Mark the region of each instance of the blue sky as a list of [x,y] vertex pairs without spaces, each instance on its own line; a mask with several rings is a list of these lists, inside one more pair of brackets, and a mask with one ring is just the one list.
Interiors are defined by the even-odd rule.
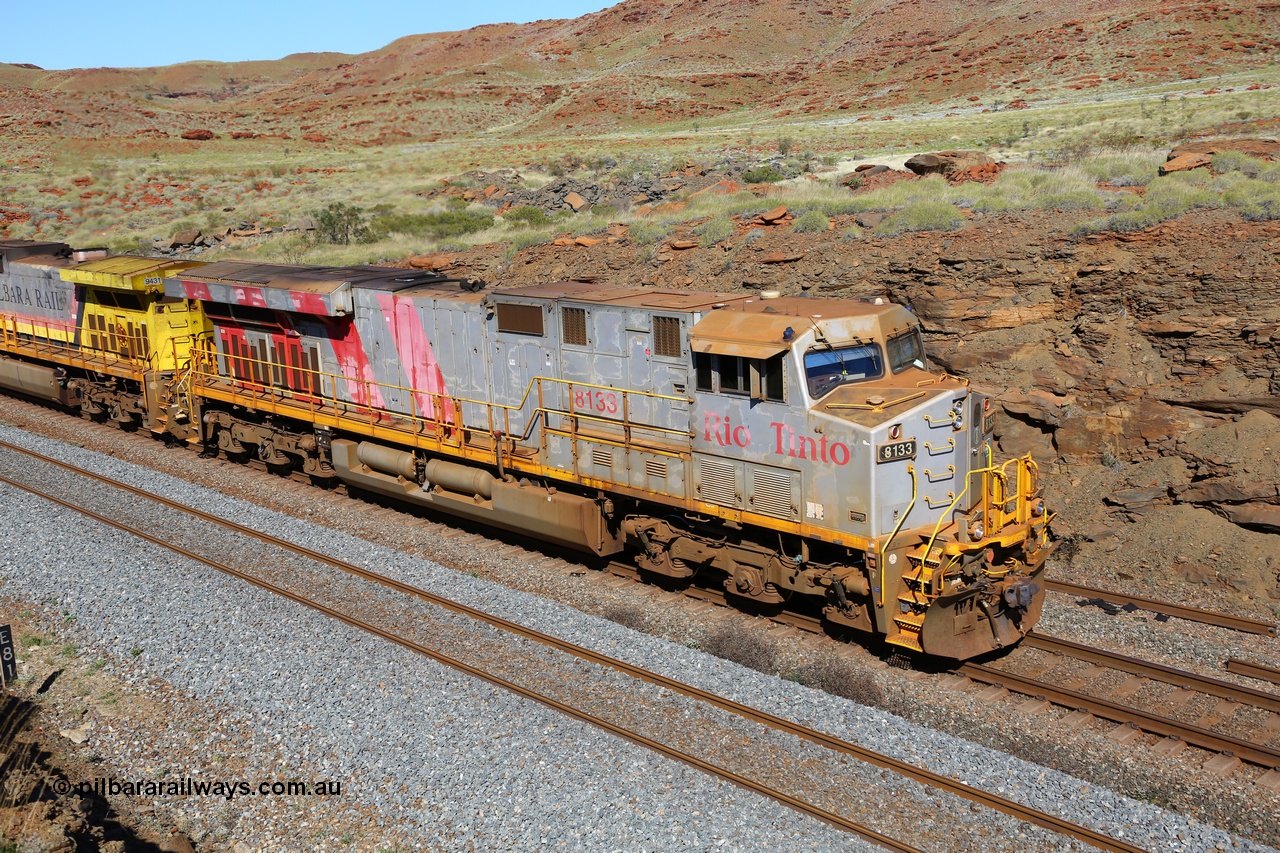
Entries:
[[0,43],[0,62],[35,64],[47,69],[156,66],[195,60],[237,61],[281,58],[291,53],[329,51],[360,53],[377,49],[404,35],[467,29],[480,24],[574,17],[614,5],[608,0],[541,0],[532,4],[505,0],[463,0],[459,2],[396,0],[311,0],[271,0],[221,3],[196,0],[54,0],[47,6],[35,0],[13,0],[3,14],[5,37]]

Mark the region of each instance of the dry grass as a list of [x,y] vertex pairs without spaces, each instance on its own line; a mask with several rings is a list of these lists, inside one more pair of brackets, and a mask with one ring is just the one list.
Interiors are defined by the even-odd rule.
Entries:
[[768,674],[773,674],[776,670],[776,654],[772,646],[758,635],[745,629],[735,621],[716,629],[704,638],[700,645],[701,650],[718,657],[729,660],[751,669]]
[[884,702],[882,692],[871,673],[835,657],[823,657],[818,660],[803,665],[788,675],[790,679],[822,691],[869,706],[878,707]]
[[[1248,130],[1248,120],[1280,114],[1280,87],[1243,91],[1250,82],[1280,82],[1280,69],[1263,69],[1214,79],[1218,94],[1204,96],[1205,85],[1191,81],[1118,94],[1084,94],[1073,103],[947,115],[928,109],[900,109],[892,121],[856,122],[767,121],[746,127],[741,116],[701,121],[700,131],[681,137],[668,126],[661,140],[642,132],[589,140],[541,135],[533,163],[523,161],[508,145],[469,141],[346,150],[294,142],[220,142],[185,152],[159,146],[156,155],[120,157],[110,145],[79,140],[26,161],[16,157],[0,169],[0,195],[6,208],[30,214],[30,221],[9,224],[5,236],[53,238],[135,249],[141,240],[170,235],[179,225],[212,229],[252,221],[281,224],[335,201],[362,206],[388,205],[397,213],[422,214],[429,206],[419,193],[439,187],[439,179],[474,168],[519,167],[526,188],[542,186],[553,178],[544,163],[622,180],[637,174],[659,175],[688,163],[754,165],[775,154],[778,139],[785,138],[812,163],[856,156],[868,159],[909,151],[962,147],[983,149],[1017,164],[992,187],[950,187],[936,181],[909,182],[854,196],[837,184],[834,172],[821,182],[779,185],[770,197],[702,195],[689,200],[687,211],[648,222],[626,211],[574,217],[561,225],[533,224],[528,237],[500,227],[452,240],[408,239],[401,235],[344,252],[289,243],[252,249],[257,257],[299,257],[320,262],[385,260],[444,247],[507,243],[518,250],[562,234],[594,233],[612,220],[632,223],[632,240],[640,244],[662,240],[681,224],[705,218],[720,220],[755,214],[783,201],[799,216],[834,218],[871,210],[896,212],[933,200],[978,212],[1043,208],[1096,210],[1106,218],[1127,215],[1125,227],[1136,227],[1180,206],[1176,199],[1135,213],[1130,200],[1100,191],[1090,184],[1104,180],[1115,186],[1150,186],[1168,145],[1212,128]],[[1206,189],[1248,218],[1271,218],[1277,206],[1262,167],[1237,158],[1220,166],[1260,184],[1235,183]],[[903,223],[908,230],[926,219],[934,227],[949,217],[920,217]]]

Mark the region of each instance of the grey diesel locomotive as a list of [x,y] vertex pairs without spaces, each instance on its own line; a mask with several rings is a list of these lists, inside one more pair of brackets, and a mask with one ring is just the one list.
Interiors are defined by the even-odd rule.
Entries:
[[[391,268],[188,262],[161,269],[123,258],[79,264],[69,257],[55,270],[85,304],[119,298],[123,288],[145,295],[151,333],[163,317],[181,315],[183,332],[147,346],[112,343],[71,310],[57,336],[16,309],[0,306],[0,379],[35,372],[67,404],[66,389],[105,375],[117,377],[112,393],[140,398],[115,401],[116,419],[205,449],[263,461],[600,555],[630,554],[643,573],[671,584],[712,583],[757,608],[792,606],[819,612],[833,626],[876,634],[901,648],[962,660],[1017,642],[1040,618],[1049,521],[1032,458],[996,459],[989,398],[929,364],[913,313],[886,300],[815,299],[563,283],[487,291],[477,282]],[[22,261],[11,257],[2,274],[21,273]]]

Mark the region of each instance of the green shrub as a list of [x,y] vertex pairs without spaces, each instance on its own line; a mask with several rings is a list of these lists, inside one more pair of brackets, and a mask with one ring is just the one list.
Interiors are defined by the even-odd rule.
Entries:
[[1159,166],[1163,158],[1157,153],[1125,153],[1087,158],[1078,164],[1078,168],[1096,182],[1106,182],[1116,186],[1146,186],[1157,178]]
[[[452,211],[428,214],[410,214],[396,213],[384,214],[373,217],[367,229],[367,241],[378,241],[394,234],[437,240],[456,237],[485,230],[494,224],[494,215],[480,211]],[[321,228],[317,219],[317,230]]]
[[808,210],[800,215],[794,222],[793,231],[797,233],[818,233],[828,231],[830,224],[828,217],[818,210]]
[[699,236],[700,246],[707,247],[713,246],[732,236],[735,230],[734,224],[728,217],[715,217],[694,228],[693,233]]
[[1239,172],[1250,178],[1257,178],[1264,169],[1264,161],[1239,151],[1224,151],[1213,155],[1212,164],[1213,171],[1220,174],[1232,172]]
[[1219,191],[1223,205],[1237,209],[1246,221],[1262,221],[1280,218],[1280,182],[1267,181],[1268,174],[1264,171],[1259,172],[1259,178],[1246,177],[1244,171],[1236,171],[1222,176],[1210,185],[1210,189]]
[[765,165],[745,171],[742,175],[743,182],[752,183],[775,183],[786,179],[787,176],[780,172],[771,165]]
[[892,236],[907,232],[956,230],[963,225],[963,218],[955,205],[944,201],[915,201],[887,218],[876,230],[876,234],[882,236]]
[[1095,178],[1083,169],[1070,167],[1052,170],[1022,169],[1008,171],[989,187],[968,189],[973,195],[971,206],[976,212],[993,212],[1017,209],[1047,209],[1080,210],[1101,209],[1106,206],[1105,197],[1095,188]]
[[520,206],[512,209],[501,215],[503,219],[509,223],[511,228],[522,227],[545,227],[553,221],[552,217],[541,208],[530,206]]
[[528,231],[515,234],[511,239],[510,244],[505,254],[507,259],[513,258],[521,251],[548,242],[549,236],[544,233]]
[[629,240],[638,245],[645,245],[655,243],[664,239],[672,233],[673,225],[660,221],[638,221],[631,223],[628,233]]
[[369,236],[363,209],[357,206],[349,206],[342,202],[329,203],[325,209],[312,211],[311,216],[316,226],[316,233],[321,240],[328,243],[346,245],[353,240],[362,241]]
[[1139,206],[1129,210],[1124,210],[1104,219],[1080,223],[1072,229],[1072,233],[1079,235],[1109,231],[1122,233],[1143,230],[1167,220],[1181,215],[1191,209],[1217,206],[1222,200],[1222,196],[1201,184],[1207,183],[1207,176],[1177,173],[1156,180],[1149,187]]

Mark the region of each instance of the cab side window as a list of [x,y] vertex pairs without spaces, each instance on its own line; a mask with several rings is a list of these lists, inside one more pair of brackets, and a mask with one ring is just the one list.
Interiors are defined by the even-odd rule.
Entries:
[[741,395],[772,402],[785,402],[785,353],[780,353],[766,360],[710,353],[695,353],[694,360],[696,389],[701,392]]

